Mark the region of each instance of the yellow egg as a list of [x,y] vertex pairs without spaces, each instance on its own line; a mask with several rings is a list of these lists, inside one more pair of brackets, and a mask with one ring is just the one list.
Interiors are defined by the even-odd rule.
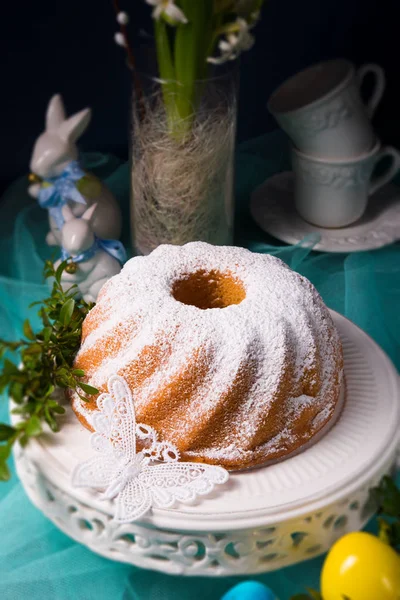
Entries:
[[321,593],[324,600],[400,600],[400,557],[392,548],[374,536],[364,532],[354,532],[346,535],[337,541],[331,549],[324,563],[321,575]]

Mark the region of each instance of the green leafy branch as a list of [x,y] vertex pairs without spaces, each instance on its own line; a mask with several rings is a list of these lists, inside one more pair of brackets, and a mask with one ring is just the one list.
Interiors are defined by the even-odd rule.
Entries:
[[[44,273],[46,279],[53,279],[51,294],[48,298],[34,305],[40,305],[39,314],[43,327],[35,334],[29,320],[25,321],[23,328],[24,339],[14,342],[0,340],[0,358],[4,359],[0,377],[0,393],[7,392],[15,406],[11,413],[18,415],[18,423],[14,426],[0,422],[0,480],[9,480],[10,473],[7,463],[13,446],[17,441],[24,447],[30,438],[40,436],[46,423],[52,432],[59,431],[58,417],[66,412],[61,403],[64,396],[62,390],[71,389],[76,391],[83,400],[87,401],[89,396],[97,394],[98,390],[81,381],[85,374],[82,370],[73,368],[74,359],[80,345],[83,320],[93,305],[77,297],[77,286],[73,285],[66,292],[61,285],[61,277],[67,265],[66,260],[55,270],[52,262],[46,261]],[[5,356],[8,352],[17,353],[19,366]]]

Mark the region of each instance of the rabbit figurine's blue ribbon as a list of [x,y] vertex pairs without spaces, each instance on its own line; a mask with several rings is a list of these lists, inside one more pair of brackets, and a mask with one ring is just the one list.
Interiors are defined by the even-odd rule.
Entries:
[[71,256],[63,247],[61,250],[61,260],[63,261],[71,259],[73,263],[79,263],[88,261],[101,249],[119,261],[122,266],[125,263],[127,259],[126,251],[122,243],[117,240],[105,240],[95,237],[95,243],[88,249],[76,256]]
[[78,161],[71,161],[58,177],[50,178],[44,180],[44,185],[42,184],[39,192],[38,199],[40,206],[49,210],[50,215],[54,220],[57,226],[61,228],[64,223],[62,208],[68,200],[86,205],[86,200],[79,191],[76,186],[76,182],[80,180],[85,176],[85,172],[80,167]]

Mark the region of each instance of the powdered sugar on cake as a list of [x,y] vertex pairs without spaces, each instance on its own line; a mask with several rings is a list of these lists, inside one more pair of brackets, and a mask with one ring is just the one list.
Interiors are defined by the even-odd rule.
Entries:
[[[90,384],[103,390],[109,378],[116,373],[126,377],[128,367],[140,358],[140,368],[150,372],[133,391],[135,407],[139,420],[150,424],[161,432],[168,431],[168,439],[179,446],[183,457],[189,460],[206,460],[228,464],[262,462],[263,458],[274,460],[293,451],[319,431],[333,415],[338,401],[342,364],[339,338],[327,309],[310,282],[292,271],[280,260],[270,256],[252,253],[242,248],[216,247],[197,242],[182,246],[160,246],[150,256],[131,259],[119,274],[110,280],[103,289],[92,316],[96,318],[96,327],[90,328],[75,362],[83,364]],[[240,303],[218,308],[201,308],[178,301],[173,294],[174,283],[200,271],[226,274],[244,287],[245,297]],[[76,396],[72,399],[74,409],[91,426],[93,410]],[[152,369],[153,350],[157,352],[157,369]],[[299,424],[308,418],[307,436]],[[244,390],[239,402],[232,391]],[[156,416],[149,423],[149,406]],[[188,384],[184,376],[189,364]],[[184,390],[180,396],[172,390]]]

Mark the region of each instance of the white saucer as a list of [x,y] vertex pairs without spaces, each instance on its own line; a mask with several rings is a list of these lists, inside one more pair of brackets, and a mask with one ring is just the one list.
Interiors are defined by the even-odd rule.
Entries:
[[400,188],[393,185],[384,186],[370,198],[367,210],[361,219],[348,227],[327,229],[317,227],[305,221],[295,210],[293,194],[294,173],[290,172],[284,172],[273,176],[256,189],[251,198],[251,213],[254,219],[263,230],[278,239],[290,244],[296,244],[311,234],[316,234],[321,237],[312,250],[331,252],[351,252],[375,249],[388,245],[400,239]]
[[170,509],[155,509],[139,522],[120,525],[112,520],[114,509],[113,502],[102,500],[99,492],[72,487],[71,474],[77,463],[90,454],[89,435],[69,409],[60,434],[35,439],[24,449],[17,449],[15,457],[18,474],[31,500],[64,532],[101,555],[138,566],[177,574],[211,576],[247,574],[274,570],[318,555],[328,550],[339,536],[363,527],[375,509],[369,500],[369,491],[394,466],[399,438],[400,408],[397,372],[382,350],[362,331],[342,316],[332,313],[343,343],[346,387],[346,401],[338,422],[323,438],[300,454],[270,467],[232,474],[228,484],[191,506],[179,505]]

